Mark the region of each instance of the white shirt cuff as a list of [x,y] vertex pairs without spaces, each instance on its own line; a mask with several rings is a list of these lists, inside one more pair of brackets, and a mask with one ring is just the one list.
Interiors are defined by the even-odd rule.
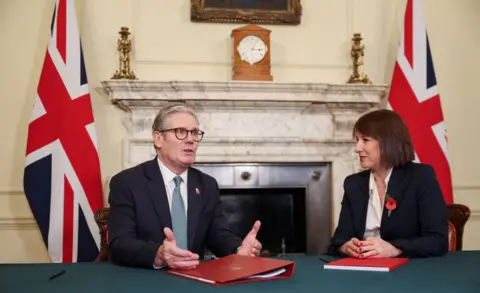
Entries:
[[153,268],[156,269],[161,269],[165,267],[167,266],[165,265],[158,267],[154,265],[156,264],[153,264]]

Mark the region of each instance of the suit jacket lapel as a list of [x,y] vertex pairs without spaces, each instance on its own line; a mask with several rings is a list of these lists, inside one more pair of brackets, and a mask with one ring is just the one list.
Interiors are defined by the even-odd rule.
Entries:
[[188,174],[188,184],[187,188],[188,192],[188,210],[187,215],[188,229],[187,233],[188,237],[188,248],[191,250],[193,246],[193,240],[194,240],[200,213],[203,208],[203,203],[202,205],[204,195],[202,193],[203,190],[199,176],[189,167]]
[[359,202],[357,204],[353,203],[353,208],[357,207],[354,215],[358,216],[354,219],[353,219],[356,226],[356,230],[360,236],[362,240],[365,232],[365,227],[367,215],[368,205],[370,193],[369,195],[369,181],[370,171],[361,173],[361,177],[359,181],[359,186],[358,190],[360,194],[359,194],[353,198],[358,198]]
[[[404,192],[407,186],[407,174],[403,168],[393,168],[391,176],[387,188],[387,192],[389,196],[395,199],[397,208],[401,203],[405,192]],[[384,204],[382,216],[381,227],[381,235],[383,235],[389,231],[393,226],[395,222],[395,211],[392,211],[390,217],[388,215],[388,210]]]
[[163,178],[158,165],[157,158],[157,157],[146,165],[146,169],[145,174],[148,179],[147,187],[148,193],[153,203],[153,205],[160,220],[164,227],[172,228],[172,224],[171,219],[170,210],[166,191]]

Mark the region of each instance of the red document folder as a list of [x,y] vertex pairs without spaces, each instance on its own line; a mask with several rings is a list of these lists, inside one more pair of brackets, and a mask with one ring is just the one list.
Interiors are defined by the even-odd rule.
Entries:
[[168,269],[166,273],[182,277],[188,278],[215,286],[271,280],[291,278],[294,272],[295,262],[291,261],[257,257],[241,256],[234,254],[228,256],[200,263],[195,269],[182,270],[178,269]]
[[324,269],[349,270],[374,271],[389,272],[408,262],[410,260],[407,258],[371,258],[361,259],[349,257],[334,261],[324,265]]

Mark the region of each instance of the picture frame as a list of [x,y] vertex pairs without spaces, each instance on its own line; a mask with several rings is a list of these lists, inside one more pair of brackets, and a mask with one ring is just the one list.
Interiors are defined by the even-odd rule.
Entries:
[[297,25],[301,23],[302,6],[299,0],[191,0],[191,21],[196,22],[231,23],[269,24],[284,25]]

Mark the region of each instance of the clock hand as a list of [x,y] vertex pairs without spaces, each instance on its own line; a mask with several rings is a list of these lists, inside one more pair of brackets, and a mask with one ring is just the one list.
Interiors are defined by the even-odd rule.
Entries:
[[253,49],[253,47],[254,49],[258,41],[258,39],[255,39],[255,40],[251,48]]

